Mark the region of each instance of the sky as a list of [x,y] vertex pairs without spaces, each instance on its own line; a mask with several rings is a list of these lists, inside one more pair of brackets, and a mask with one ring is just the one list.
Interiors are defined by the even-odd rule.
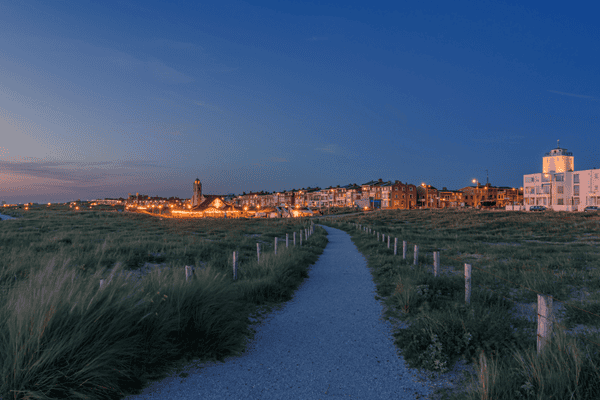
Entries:
[[207,195],[345,185],[379,179],[459,189],[472,184],[472,179],[498,186],[522,187],[524,174],[541,172],[543,155],[559,144],[575,154],[575,171],[600,167],[599,102],[599,28],[589,3],[454,1],[380,2],[228,1],[30,1],[0,2],[0,202],[47,202],[122,197],[137,192],[154,196],[191,198],[193,181],[199,178]]

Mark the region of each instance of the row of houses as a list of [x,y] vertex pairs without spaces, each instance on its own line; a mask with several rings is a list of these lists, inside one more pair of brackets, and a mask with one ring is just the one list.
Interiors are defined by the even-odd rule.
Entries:
[[394,182],[378,179],[361,185],[351,184],[344,186],[329,187],[324,189],[318,188],[295,189],[288,191],[270,193],[262,192],[245,193],[235,198],[235,204],[241,207],[275,207],[273,206],[319,209],[330,207],[355,207],[363,209],[405,209],[428,208],[454,208],[465,207],[486,208],[503,207],[507,205],[522,204],[523,198],[523,188],[497,187],[489,184],[470,186],[458,190],[438,189],[430,185],[422,184],[418,186],[396,180]]

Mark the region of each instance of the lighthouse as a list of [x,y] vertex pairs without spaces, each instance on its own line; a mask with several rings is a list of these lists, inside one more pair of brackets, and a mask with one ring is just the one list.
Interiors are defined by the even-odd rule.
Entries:
[[192,207],[196,207],[203,202],[204,198],[202,194],[202,185],[199,179],[198,178],[194,181],[193,188]]

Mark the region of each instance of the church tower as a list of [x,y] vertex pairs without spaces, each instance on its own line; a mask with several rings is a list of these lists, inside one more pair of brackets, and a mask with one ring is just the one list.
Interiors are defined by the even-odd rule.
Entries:
[[560,173],[574,170],[574,158],[572,153],[567,151],[567,149],[560,148],[558,140],[557,143],[557,148],[552,150],[543,157],[543,174],[554,173]]
[[204,198],[202,194],[202,185],[199,179],[197,178],[194,182],[193,188],[192,207],[196,207],[203,202]]

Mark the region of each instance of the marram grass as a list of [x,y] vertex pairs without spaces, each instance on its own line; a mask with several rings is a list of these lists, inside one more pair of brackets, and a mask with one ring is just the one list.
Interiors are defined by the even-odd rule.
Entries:
[[[277,257],[272,254],[272,239],[299,230],[309,223],[305,220],[283,221],[186,221],[160,220],[153,217],[91,211],[76,213],[65,210],[49,210],[24,210],[22,219],[0,222],[0,287],[0,320],[0,399],[116,399],[140,392],[150,380],[166,377],[190,361],[222,360],[227,356],[240,354],[253,334],[249,316],[257,313],[258,306],[271,307],[289,299],[327,243],[324,230],[315,228],[315,233],[299,247],[285,249],[285,241],[279,243]],[[160,262],[173,268],[162,270],[154,269],[136,285],[119,272],[141,266],[144,262]],[[240,255],[238,281],[232,279],[231,252],[236,249]],[[197,266],[194,277],[186,282],[184,268],[185,264]],[[256,261],[256,240],[264,242],[260,265]],[[100,289],[100,279],[109,282]]]

